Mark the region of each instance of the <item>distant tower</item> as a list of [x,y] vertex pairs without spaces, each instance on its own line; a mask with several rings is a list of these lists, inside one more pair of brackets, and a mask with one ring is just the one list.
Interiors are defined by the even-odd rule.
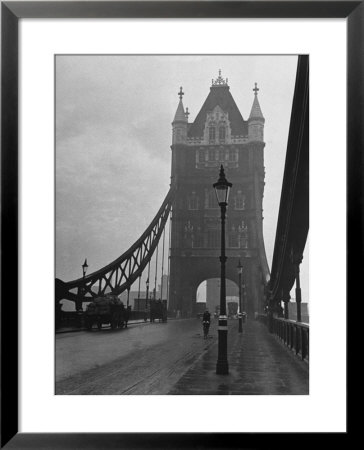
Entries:
[[223,79],[219,70],[219,75],[212,83],[209,94],[193,123],[188,123],[188,109],[184,110],[182,99],[184,94],[181,87],[178,94],[180,99],[172,125],[172,157],[171,184],[176,187],[176,195],[172,212],[169,310],[180,310],[184,316],[192,315],[195,310],[196,297],[199,284],[207,279],[220,277],[220,211],[212,185],[217,180],[220,164],[224,165],[226,176],[233,184],[227,214],[226,232],[227,278],[236,283],[238,279],[236,267],[240,258],[244,267],[244,281],[247,286],[247,308],[250,313],[263,310],[263,280],[269,272],[265,253],[262,229],[262,204],[264,185],[264,119],[258,100],[258,88],[255,84],[253,103],[249,119],[244,120],[231,94],[227,79]]

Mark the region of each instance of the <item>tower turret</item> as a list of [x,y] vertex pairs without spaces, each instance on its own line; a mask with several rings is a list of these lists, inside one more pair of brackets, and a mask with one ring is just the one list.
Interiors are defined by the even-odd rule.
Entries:
[[172,125],[173,129],[172,144],[185,144],[187,141],[187,136],[188,112],[187,110],[187,115],[184,109],[182,98],[184,94],[181,86],[178,94],[180,98],[179,102]]
[[253,89],[254,93],[254,99],[250,114],[248,121],[248,132],[249,140],[254,141],[264,141],[264,126],[265,120],[262,113],[258,99],[257,95],[258,95],[259,88],[257,88],[257,83],[255,83],[255,88]]
[[264,119],[256,95],[249,121],[244,119],[230,91],[227,78],[223,78],[219,69],[217,78],[212,80],[209,93],[191,124],[187,121],[188,112],[182,105],[182,88],[179,94],[180,100],[173,123],[174,140],[171,146],[172,153],[171,184],[175,189],[171,227],[169,296],[169,310],[180,311],[183,317],[194,315],[196,307],[196,295],[198,287],[205,280],[220,277],[219,266],[216,262],[220,254],[221,234],[220,209],[216,200],[213,184],[222,164],[232,185],[226,229],[226,247],[229,253],[226,269],[227,279],[235,280],[237,261],[241,260],[244,267],[244,282],[246,286],[246,310],[250,315],[257,311],[263,311],[264,300],[261,287],[261,274],[269,271],[265,254],[262,227],[262,201],[264,189],[264,150],[263,133]]

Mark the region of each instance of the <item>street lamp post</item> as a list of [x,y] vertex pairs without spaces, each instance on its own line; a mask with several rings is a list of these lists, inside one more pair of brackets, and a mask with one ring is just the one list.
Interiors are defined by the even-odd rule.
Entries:
[[87,262],[87,258],[86,258],[82,266],[83,276],[83,283],[82,288],[79,289],[80,295],[79,294],[79,299],[76,305],[76,311],[78,312],[83,310],[82,303],[82,302],[84,295],[84,286],[86,273],[88,266]]
[[86,258],[83,265],[82,264],[83,274],[83,280],[85,277],[88,266],[87,262],[87,258]]
[[239,330],[238,328],[239,333],[242,333],[243,329],[242,328],[242,277],[243,267],[239,258],[239,263],[237,267],[238,274],[239,278]]
[[148,306],[149,288],[149,277],[146,281],[146,310]]
[[223,166],[221,164],[219,178],[217,182],[213,184],[216,194],[217,200],[221,210],[221,257],[220,255],[221,269],[220,296],[220,310],[218,326],[218,356],[216,368],[216,374],[228,374],[229,372],[227,357],[227,335],[228,329],[227,325],[226,304],[226,294],[225,267],[227,259],[225,255],[225,222],[229,193],[232,186],[226,179]]

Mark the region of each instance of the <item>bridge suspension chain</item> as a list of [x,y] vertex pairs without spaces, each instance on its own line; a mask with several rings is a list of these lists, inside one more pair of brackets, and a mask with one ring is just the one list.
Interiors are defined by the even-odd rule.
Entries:
[[141,275],[139,275],[138,290],[138,298],[137,296],[138,300],[140,297],[140,293],[141,279]]
[[161,279],[161,300],[163,300],[163,283],[164,269],[164,265],[165,247],[165,229],[164,227],[163,234],[163,239],[162,256],[162,267],[161,272],[162,270]]
[[[90,301],[94,298],[109,294],[118,295],[125,291],[130,289],[133,284],[142,274],[144,269],[150,261],[162,235],[171,210],[174,197],[174,188],[171,187],[157,214],[139,239],[125,252],[121,256],[111,263],[95,272],[88,275],[86,277],[67,282],[57,279],[55,284],[56,296],[56,301],[64,299],[75,301]],[[82,292],[82,300],[80,298]]]
[[154,294],[153,292],[154,301],[156,299],[157,285],[157,281],[158,265],[158,251],[159,247],[157,244],[156,257],[155,274]]
[[172,218],[173,210],[172,210],[170,216],[169,231],[169,235],[168,254],[168,265],[167,274],[168,278],[167,287],[167,301],[169,304],[169,293],[170,275],[170,263],[171,245],[171,232]]

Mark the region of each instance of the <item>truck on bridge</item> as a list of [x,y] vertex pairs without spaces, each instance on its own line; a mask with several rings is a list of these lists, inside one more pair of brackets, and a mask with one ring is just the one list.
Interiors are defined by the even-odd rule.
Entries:
[[228,312],[228,316],[229,318],[233,318],[236,317],[238,310],[238,303],[236,302],[227,302]]
[[167,300],[150,300],[150,322],[154,322],[157,318],[158,320],[163,322],[167,322]]
[[112,329],[126,327],[129,319],[130,308],[125,308],[124,305],[118,297],[114,295],[107,295],[107,296],[95,298],[87,307],[85,314],[85,325],[87,330],[91,330],[96,323],[98,329],[101,330],[103,324],[110,324]]

